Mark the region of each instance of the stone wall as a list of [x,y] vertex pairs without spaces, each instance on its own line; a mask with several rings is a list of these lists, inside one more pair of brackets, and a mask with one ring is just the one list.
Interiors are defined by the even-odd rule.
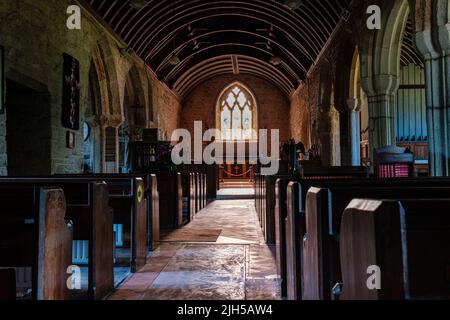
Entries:
[[317,63],[309,73],[307,78],[293,94],[291,98],[290,125],[293,138],[298,141],[302,141],[308,148],[314,145],[319,146],[322,154],[323,165],[349,165],[350,160],[349,149],[349,116],[347,101],[349,97],[350,73],[353,55],[355,50],[351,32],[345,25],[330,43]]
[[[81,126],[89,104],[88,97],[89,72],[93,53],[96,47],[100,46],[104,54],[105,63],[109,77],[108,86],[111,97],[104,115],[105,122],[112,121],[110,125],[119,126],[123,119],[123,106],[125,82],[130,67],[135,64],[143,77],[148,77],[154,92],[152,111],[156,114],[161,113],[162,116],[154,116],[153,119],[161,119],[148,125],[158,126],[162,132],[171,131],[179,123],[177,111],[181,106],[171,91],[155,79],[144,66],[127,56],[122,56],[118,50],[120,46],[104,28],[84,10],[82,14],[82,30],[67,30],[66,23],[68,6],[77,3],[67,0],[15,0],[15,1],[0,1],[0,44],[5,47],[6,69],[6,78],[27,86],[38,86],[46,89],[50,95],[51,135],[50,142],[46,141],[41,142],[51,144],[50,172],[40,172],[40,174],[63,173],[78,173],[82,171],[83,161],[83,133],[81,129],[74,132],[76,136],[76,146],[74,150],[66,148],[66,134],[68,130],[61,126],[62,81],[63,53],[68,53],[80,61],[80,82],[81,104],[80,108]],[[6,174],[6,143],[5,116],[0,116],[0,174]],[[150,105],[149,97],[145,104]]]
[[258,110],[258,123],[259,129],[279,129],[281,142],[290,139],[289,116],[289,103],[288,98],[282,92],[267,81],[252,76],[242,75],[230,75],[228,76],[222,76],[207,80],[194,89],[184,101],[181,119],[181,127],[189,130],[192,134],[195,121],[203,121],[203,130],[216,128],[216,104],[219,96],[226,87],[236,81],[241,83],[251,91],[257,100]]

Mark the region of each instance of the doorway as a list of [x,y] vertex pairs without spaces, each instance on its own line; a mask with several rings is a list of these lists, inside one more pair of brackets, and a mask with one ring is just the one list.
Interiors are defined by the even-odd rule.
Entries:
[[6,83],[7,88],[6,95],[6,129],[8,172],[8,176],[30,176],[47,175],[51,174],[51,128],[50,95],[47,90],[42,91],[38,91],[14,81],[8,79]]

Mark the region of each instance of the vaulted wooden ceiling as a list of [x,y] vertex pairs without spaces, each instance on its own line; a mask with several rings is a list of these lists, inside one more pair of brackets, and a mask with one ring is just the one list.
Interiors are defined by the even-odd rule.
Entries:
[[350,0],[221,0],[85,0],[86,4],[131,48],[152,68],[158,76],[183,97],[202,81],[214,76],[226,74],[249,74],[263,78],[276,85],[287,94],[296,88],[314,62],[338,23]]

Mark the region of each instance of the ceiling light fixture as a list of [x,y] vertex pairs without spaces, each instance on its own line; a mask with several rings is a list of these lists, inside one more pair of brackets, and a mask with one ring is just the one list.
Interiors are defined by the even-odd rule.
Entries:
[[129,3],[130,6],[135,9],[139,10],[144,8],[148,4],[146,0],[131,0]]
[[275,66],[277,66],[281,64],[282,62],[282,58],[278,56],[275,56],[270,59],[270,63]]
[[176,66],[181,63],[181,61],[179,57],[177,56],[179,55],[173,54],[169,60],[169,64],[173,66]]
[[303,1],[301,0],[285,0],[283,4],[291,9],[297,9],[301,6]]

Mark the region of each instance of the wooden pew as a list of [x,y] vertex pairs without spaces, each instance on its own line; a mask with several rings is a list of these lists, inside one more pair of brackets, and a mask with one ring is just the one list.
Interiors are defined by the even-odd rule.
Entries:
[[[2,184],[0,190],[1,213],[0,218],[0,266],[8,268],[32,267],[32,300],[69,300],[69,293],[66,284],[68,276],[66,272],[71,263],[72,231],[69,223],[66,219],[66,205],[64,193],[61,189],[26,186],[15,186],[9,187]],[[15,283],[15,273],[10,271],[2,271],[3,276],[10,286]],[[6,289],[7,298],[14,299],[16,293]]]
[[[344,180],[316,181],[312,183],[308,181],[296,182],[297,188],[293,201],[297,201],[300,205],[299,211],[288,211],[288,215],[296,215],[305,216],[304,220],[297,220],[306,225],[300,227],[301,233],[297,238],[304,239],[303,243],[297,244],[302,246],[303,256],[298,258],[303,261],[302,266],[293,273],[292,277],[302,277],[300,284],[303,289],[302,298],[311,300],[332,299],[332,287],[340,281],[339,242],[339,233],[342,214],[348,203],[354,198],[393,199],[445,198],[450,190],[449,179],[427,179],[421,180],[409,179],[390,181],[364,179],[366,180]],[[318,188],[326,188],[326,191],[313,189],[308,194],[307,190],[314,186]],[[299,299],[299,296],[291,295],[289,299]],[[288,255],[292,252],[292,248],[287,248]],[[318,260],[310,257],[320,257]]]
[[110,189],[109,194],[110,204],[114,211],[114,223],[117,224],[129,225],[131,233],[131,271],[136,272],[145,266],[148,253],[148,232],[147,217],[148,213],[147,200],[145,197],[145,186],[142,178],[108,178],[106,181]]
[[287,202],[287,188],[292,179],[293,178],[288,177],[277,178],[275,190],[275,207],[274,211],[275,237],[275,252],[277,268],[277,271],[281,279],[281,294],[283,298],[287,296],[287,286],[286,255],[286,229],[287,207],[286,200]]
[[[95,175],[69,175],[49,177],[49,179],[65,179],[70,182],[80,181],[87,182],[92,182],[99,179],[108,184],[108,191],[109,205],[114,211],[113,219],[113,224],[121,224],[129,230],[129,240],[131,251],[131,256],[130,260],[131,272],[135,272],[145,266],[148,252],[148,232],[147,217],[150,206],[147,205],[146,188],[143,178],[139,175],[125,175],[103,174]],[[148,184],[155,185],[154,178],[150,176]],[[152,216],[157,213],[152,212]]]
[[183,225],[182,196],[183,198],[182,177],[181,173],[157,173],[158,183],[158,190],[161,204],[160,209],[160,228],[164,230],[173,229],[177,229]]
[[[277,245],[277,226],[280,227],[280,200],[278,196],[283,196],[284,207],[286,203],[286,190],[284,190],[282,195],[279,184],[277,189],[277,183],[281,181],[288,181],[293,177],[288,175],[278,175],[274,176],[263,176],[260,178],[262,187],[261,190],[261,209],[260,213],[262,224],[262,229],[267,245]],[[285,189],[288,187],[286,182]]]
[[[149,173],[147,174],[100,174],[78,175],[58,175],[54,177],[67,178],[86,178],[94,180],[102,180],[107,181],[110,179],[128,179],[132,179],[139,178],[143,180],[145,188],[145,197],[147,204],[147,222],[148,242],[147,246],[149,251],[154,251],[157,247],[159,243],[160,237],[159,208],[158,180],[156,174]],[[118,190],[118,191],[120,195],[120,190]]]
[[311,180],[319,180],[342,179],[369,178],[369,174],[368,167],[360,166],[346,166],[324,167],[315,167],[305,166],[301,168],[300,175],[302,179]]
[[206,173],[202,173],[202,186],[203,194],[202,192],[203,197],[202,198],[203,207],[204,209],[207,205],[208,198],[207,193],[207,177]]
[[66,214],[66,218],[70,220],[73,226],[73,240],[89,241],[88,281],[87,296],[91,299],[102,299],[114,289],[113,258],[113,218],[108,205],[108,187],[105,182],[51,177],[52,178],[0,178],[0,187],[15,187],[26,186],[28,187],[43,186],[47,187],[56,186],[60,188],[64,191],[67,210]]
[[[449,276],[450,262],[450,200],[439,200],[407,200],[399,202],[395,201],[353,200],[346,209],[343,215],[341,231],[341,261],[343,284],[342,300],[394,300],[411,299],[415,300],[434,299],[450,299],[450,280]],[[381,287],[377,290],[370,289],[367,284],[369,275],[367,271],[370,266],[376,266],[380,268],[380,282]]]
[[287,201],[286,205],[288,214],[287,214],[285,226],[286,240],[286,271],[287,297],[291,300],[302,300],[302,290],[301,277],[299,273],[302,265],[303,249],[301,242],[302,238],[305,233],[305,229],[304,214],[299,214],[301,211],[301,206],[299,198],[300,192],[300,185],[294,182],[290,182],[287,189]]
[[[273,178],[264,177],[259,175],[256,177],[255,190],[255,203],[258,211],[262,217],[264,210],[268,213],[265,222],[274,225],[274,240],[276,251],[277,270],[281,278],[281,291],[282,297],[287,297],[287,286],[288,284],[286,266],[286,226],[287,210],[286,201],[287,187],[291,181],[299,181],[305,179],[307,184],[310,179],[312,184],[317,180],[323,180],[331,176],[338,178],[353,179],[362,178],[367,176],[367,169],[363,167],[312,167],[306,166],[301,168],[303,177],[295,175],[278,175],[275,184],[275,206],[273,210],[273,214],[271,214],[273,205],[271,200],[266,200],[272,193],[273,188],[271,181],[266,188],[261,188],[264,179],[268,179],[273,182]],[[290,245],[300,245],[303,234],[292,236]],[[301,294],[301,290],[297,287],[290,287],[290,292],[297,292]],[[299,206],[294,206],[290,205],[291,209]],[[297,243],[291,243],[295,238]],[[303,215],[299,211],[298,214]],[[301,208],[304,211],[303,205]],[[295,221],[300,222],[300,220]]]
[[195,179],[193,174],[189,172],[183,172],[182,174],[183,204],[183,216],[188,220],[185,222],[191,222],[194,220],[195,214]]
[[17,292],[16,283],[16,277],[15,270],[13,269],[0,269],[0,301],[11,301],[16,300],[16,290]]
[[196,200],[196,210],[197,214],[199,212],[204,208],[202,208],[201,197],[202,192],[201,188],[201,184],[200,175],[198,172],[195,172],[195,180],[197,193]]

